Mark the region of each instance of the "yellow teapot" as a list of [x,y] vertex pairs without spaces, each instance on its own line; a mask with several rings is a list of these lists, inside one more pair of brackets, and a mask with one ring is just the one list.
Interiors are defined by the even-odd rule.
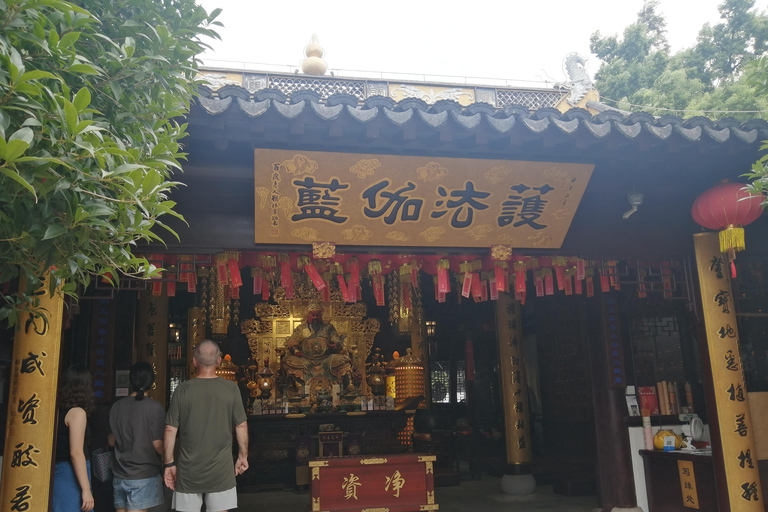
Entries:
[[686,447],[683,435],[677,434],[671,430],[659,430],[654,436],[653,440],[654,446],[657,450],[664,450],[664,441],[665,437],[671,437],[675,438],[674,446],[676,450]]

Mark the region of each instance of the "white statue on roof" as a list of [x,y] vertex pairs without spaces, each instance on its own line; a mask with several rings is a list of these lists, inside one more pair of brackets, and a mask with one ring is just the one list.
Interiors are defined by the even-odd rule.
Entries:
[[566,100],[570,106],[575,106],[580,102],[589,91],[594,90],[594,85],[585,66],[589,60],[574,51],[565,57],[563,67],[568,78],[567,82],[561,85],[570,90],[570,94]]

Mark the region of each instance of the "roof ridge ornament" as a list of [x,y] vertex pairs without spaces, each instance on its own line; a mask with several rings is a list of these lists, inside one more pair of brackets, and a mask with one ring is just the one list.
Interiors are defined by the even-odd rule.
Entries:
[[575,52],[572,52],[566,55],[563,64],[564,70],[568,78],[566,83],[558,84],[571,91],[566,100],[570,106],[576,106],[586,95],[590,91],[595,89],[586,67],[588,59]]
[[304,49],[305,59],[301,61],[300,67],[303,73],[310,75],[323,76],[326,72],[328,67],[326,62],[323,60],[324,54],[324,50],[321,46],[316,35],[312,34],[309,44]]

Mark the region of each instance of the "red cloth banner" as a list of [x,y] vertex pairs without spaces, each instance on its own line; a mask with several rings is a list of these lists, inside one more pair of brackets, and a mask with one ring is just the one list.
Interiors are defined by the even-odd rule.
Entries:
[[515,289],[516,293],[524,293],[526,290],[526,270],[523,269],[515,271]]
[[490,299],[493,300],[498,300],[499,295],[499,291],[495,276],[490,279]]
[[195,293],[196,291],[197,276],[192,263],[180,263],[180,281],[187,283],[187,291],[191,293]]
[[379,274],[375,274],[371,276],[373,288],[374,296],[376,300],[377,306],[385,306],[385,297],[384,288],[383,275]]
[[541,271],[535,271],[534,276],[534,281],[536,292],[536,297],[544,297],[544,279],[542,275]]
[[229,280],[227,273],[227,264],[223,261],[217,261],[216,265],[217,271],[218,279],[220,283],[227,284]]
[[469,298],[472,284],[473,276],[474,274],[471,272],[465,272],[463,280],[462,287],[461,295],[466,298]]
[[285,298],[291,300],[294,296],[294,287],[293,278],[291,270],[289,261],[281,261],[280,265],[281,269],[281,285],[285,290]]
[[340,274],[336,276],[342,296],[343,300],[348,303],[352,302],[349,295],[349,289],[346,284],[343,275]]
[[263,279],[262,271],[259,269],[254,273],[253,278],[253,295],[262,295],[262,277]]
[[601,274],[600,277],[601,291],[605,293],[609,292],[610,290],[610,283],[609,278],[607,275]]
[[545,268],[543,271],[544,279],[545,295],[554,295],[554,280],[551,269]]
[[360,285],[359,270],[359,261],[355,258],[351,258],[348,262],[348,269],[350,273],[349,284],[350,287],[355,288]]
[[320,291],[327,287],[325,282],[323,280],[313,263],[307,263],[304,267],[304,269],[307,274],[317,290]]
[[555,272],[557,279],[557,287],[558,291],[565,291],[565,266],[556,265],[554,266]]
[[[577,258],[576,265],[576,280],[579,281],[584,280],[585,276],[585,260],[581,258]],[[581,292],[576,292],[579,293]]]
[[583,280],[579,280],[578,277],[574,282],[574,289],[575,293],[580,295],[583,294]]
[[438,283],[438,289],[440,293],[448,293],[450,290],[449,277],[448,273],[448,269],[441,267],[437,269]]
[[236,288],[242,286],[242,280],[237,260],[233,258],[228,261],[230,279],[232,287]]
[[565,295],[568,296],[572,295],[573,293],[572,283],[572,279],[570,275],[565,274],[563,277],[563,282]]
[[[152,284],[152,290],[151,294],[154,296],[158,296],[162,295],[163,282],[160,280],[155,280]],[[166,275],[162,272],[162,276]]]
[[480,301],[481,295],[482,295],[480,277],[478,273],[474,272],[473,271],[471,281],[472,295],[475,301],[476,302]]
[[266,301],[269,300],[270,294],[268,279],[263,277],[262,282],[262,300]]
[[494,277],[495,286],[497,290],[497,296],[499,291],[503,292],[508,290],[506,288],[507,280],[503,268],[499,266],[495,266],[494,271],[495,279]]
[[174,281],[167,281],[166,284],[166,292],[168,297],[175,297],[176,295],[176,282]]

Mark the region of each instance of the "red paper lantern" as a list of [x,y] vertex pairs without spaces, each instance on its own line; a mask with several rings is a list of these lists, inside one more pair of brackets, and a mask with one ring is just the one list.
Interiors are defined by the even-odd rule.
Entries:
[[715,186],[705,191],[694,201],[691,212],[694,221],[703,227],[719,231],[720,251],[728,254],[731,260],[735,259],[735,253],[745,249],[744,231],[743,227],[756,220],[762,213],[761,203],[764,197],[751,195],[745,188],[743,184],[727,182]]

